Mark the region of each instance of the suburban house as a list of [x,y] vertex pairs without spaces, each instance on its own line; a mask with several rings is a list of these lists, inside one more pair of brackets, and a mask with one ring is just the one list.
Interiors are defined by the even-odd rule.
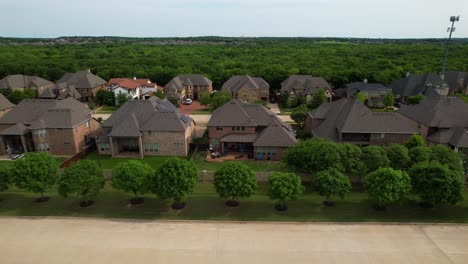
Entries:
[[171,98],[181,102],[186,99],[191,99],[198,100],[200,95],[205,92],[211,93],[213,92],[212,81],[200,74],[180,74],[172,79],[164,88],[164,91],[167,98]]
[[0,93],[0,117],[2,117],[4,115],[13,108],[16,106],[10,102],[4,95]]
[[443,144],[451,146],[455,149],[468,147],[465,145],[467,136],[465,132],[468,127],[468,104],[456,97],[450,96],[443,96],[435,95],[424,98],[419,104],[413,105],[403,105],[397,112],[408,120],[414,123],[418,129],[418,133],[430,143],[437,144]]
[[159,156],[186,156],[195,131],[195,123],[191,118],[183,114],[179,113],[176,107],[166,99],[160,99],[154,96],[147,100],[136,100],[128,101],[122,106],[105,121],[102,124],[102,135],[98,140],[98,150],[99,154],[109,154],[113,157],[130,157],[134,156],[142,158],[146,155]]
[[67,98],[63,100],[41,99],[27,99],[22,101],[15,107],[0,118],[0,133],[1,153],[19,153],[39,151],[43,152],[47,152],[54,155],[65,155],[70,156],[80,152],[88,145],[92,143],[94,139],[99,133],[99,122],[93,118],[92,113],[86,106],[72,98]]
[[28,76],[20,74],[14,75],[9,75],[4,78],[0,80],[0,89],[22,90],[28,88],[36,91],[36,95],[39,96],[46,90],[54,85],[54,83],[39,77],[35,76]]
[[248,75],[237,76],[233,76],[228,80],[224,83],[221,90],[227,92],[231,94],[233,98],[248,102],[254,102],[260,100],[268,101],[269,95],[269,90],[270,86],[263,78],[259,77],[252,77]]
[[332,90],[330,85],[324,78],[320,77],[314,77],[311,75],[292,75],[281,83],[281,94],[288,94],[289,98],[300,97],[306,97],[309,104],[312,99],[313,95],[319,88],[323,89],[328,100],[326,101],[331,101],[332,97]]
[[107,83],[103,79],[96,75],[92,74],[90,70],[87,70],[74,73],[66,73],[62,78],[57,81],[56,85],[48,89],[38,97],[46,99],[52,98],[61,100],[70,97],[83,102],[87,102],[94,99],[97,91],[100,89],[104,89]]
[[410,96],[421,95],[429,96],[437,94],[442,95],[449,95],[449,88],[447,83],[441,78],[439,74],[435,73],[417,74],[411,74],[407,73],[406,77],[402,79],[393,81],[390,85],[394,94],[396,98],[402,98]]
[[378,83],[369,83],[366,79],[362,82],[355,82],[346,84],[345,92],[347,97],[351,98],[355,98],[356,94],[360,92],[364,95],[366,105],[370,107],[382,108],[385,107],[383,100],[384,96],[388,93],[392,93],[392,88],[387,87],[382,84]]
[[468,95],[468,72],[462,72],[448,71],[444,73],[446,74],[444,79],[448,85],[449,86],[450,94],[453,94],[458,92],[463,94]]
[[207,125],[210,142],[212,149],[223,154],[228,152],[239,153],[245,153],[249,158],[253,158],[261,160],[280,160],[283,154],[286,150],[297,142],[293,129],[288,125],[282,123],[274,113],[259,104],[246,103],[238,99],[234,99],[229,102],[216,109],[213,113]]
[[132,78],[111,78],[107,85],[107,89],[113,92],[117,98],[118,94],[123,94],[132,99],[137,99],[144,98],[144,96],[155,91],[157,86],[155,83],[151,83],[150,79],[138,79],[136,77]]
[[311,134],[314,137],[330,139],[336,142],[345,143],[350,143],[360,145],[380,145],[394,143],[403,143],[417,132],[416,126],[398,114],[390,112],[373,112],[363,104],[354,99],[343,98],[339,100],[331,103],[325,103],[307,114],[304,126],[304,131]]

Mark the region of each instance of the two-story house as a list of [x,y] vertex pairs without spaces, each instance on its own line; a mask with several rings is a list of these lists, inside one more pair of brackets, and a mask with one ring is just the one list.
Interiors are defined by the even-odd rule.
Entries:
[[107,120],[102,123],[102,134],[98,140],[98,150],[99,154],[109,154],[113,157],[137,157],[142,158],[146,155],[161,156],[187,156],[189,147],[195,132],[195,123],[191,118],[178,112],[177,108],[166,99],[160,99],[154,96],[147,100],[138,100],[128,101],[115,112]]
[[4,95],[0,93],[0,118],[16,106],[10,102]]
[[289,96],[289,98],[300,97],[306,97],[307,102],[310,103],[315,92],[320,89],[324,90],[327,101],[331,101],[332,97],[332,90],[330,85],[324,78],[320,77],[314,77],[311,75],[292,75],[281,83],[281,88],[280,92],[283,94],[287,93]]
[[360,145],[381,145],[393,143],[403,143],[407,140],[414,134],[418,133],[415,125],[408,121],[397,113],[389,112],[373,112],[363,104],[353,99],[343,98],[337,101],[329,103],[325,103],[308,113],[304,125],[304,131],[311,134],[312,137],[324,138],[343,143],[350,143]]
[[21,101],[19,104],[0,118],[0,135],[1,153],[19,153],[39,151],[46,152],[55,155],[65,155],[70,156],[80,152],[88,145],[92,143],[94,139],[99,133],[99,122],[93,118],[91,110],[81,103],[72,98],[68,98],[63,100],[39,99],[29,99]]
[[383,100],[384,96],[388,93],[392,93],[392,89],[379,83],[368,83],[367,78],[362,82],[355,82],[347,84],[345,90],[347,97],[351,98],[355,98],[356,94],[360,92],[364,95],[366,105],[370,107],[374,107],[381,108],[385,107]]
[[164,92],[167,98],[172,98],[176,100],[181,102],[186,99],[191,99],[198,100],[200,95],[205,92],[212,93],[213,91],[212,81],[200,74],[180,74],[172,79],[164,88]]
[[405,97],[419,95],[423,95],[428,96],[436,94],[443,95],[449,95],[449,88],[447,83],[441,78],[439,74],[435,73],[413,74],[407,73],[405,78],[398,80],[392,81],[389,86],[392,90],[396,98],[401,98],[404,102]]
[[245,153],[248,157],[263,160],[280,160],[283,154],[286,150],[297,142],[294,132],[290,126],[281,122],[275,114],[259,104],[247,103],[237,99],[234,99],[229,102],[216,109],[213,113],[207,125],[210,142],[212,149],[221,153],[231,152],[240,153]]
[[66,73],[62,78],[57,81],[56,85],[48,89],[39,97],[42,98],[55,98],[61,100],[70,97],[83,102],[87,102],[90,100],[94,100],[97,91],[101,89],[105,89],[107,82],[98,76],[93,74],[92,74],[90,70],[85,70],[74,73]]
[[145,94],[156,91],[156,84],[151,82],[149,79],[138,79],[136,77],[132,78],[114,78],[110,79],[107,85],[107,89],[115,94],[116,98],[119,94],[123,94],[132,99],[138,99],[142,98]]
[[28,76],[20,74],[14,75],[9,75],[0,80],[0,89],[22,90],[26,88],[32,89],[32,90],[36,91],[36,96],[40,97],[42,93],[53,86],[54,86],[54,83],[39,77],[35,76]]
[[254,102],[260,100],[268,101],[269,95],[269,90],[270,86],[263,78],[259,77],[252,77],[248,75],[237,76],[233,76],[228,80],[224,83],[221,90],[227,92],[231,94],[233,98],[248,102]]

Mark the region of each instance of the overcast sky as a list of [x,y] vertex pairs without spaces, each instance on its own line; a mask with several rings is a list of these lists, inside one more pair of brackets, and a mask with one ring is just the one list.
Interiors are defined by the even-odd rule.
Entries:
[[446,38],[450,15],[461,15],[454,37],[468,37],[468,0],[163,0],[4,0],[0,0],[0,36],[9,37],[105,36],[157,37],[188,36],[274,36],[291,37],[295,36],[312,37],[358,37],[381,38]]

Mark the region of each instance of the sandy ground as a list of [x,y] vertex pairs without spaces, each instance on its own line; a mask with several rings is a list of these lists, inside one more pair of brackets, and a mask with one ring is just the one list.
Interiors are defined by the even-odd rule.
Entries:
[[428,226],[424,225],[332,224],[259,223],[191,222],[169,222],[83,219],[62,219],[48,218],[36,219],[14,218],[0,218],[0,249],[1,263],[45,263],[49,264],[78,263],[204,263],[266,263],[270,264],[281,263],[448,263],[468,263],[468,226],[444,225]]

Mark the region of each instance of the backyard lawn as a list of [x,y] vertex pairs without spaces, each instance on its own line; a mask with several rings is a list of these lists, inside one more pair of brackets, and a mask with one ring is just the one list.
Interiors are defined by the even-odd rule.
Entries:
[[354,191],[343,200],[337,200],[335,207],[326,207],[322,205],[323,198],[308,190],[305,195],[298,200],[289,203],[289,210],[285,212],[278,212],[273,209],[274,202],[269,199],[266,194],[265,186],[260,187],[255,195],[247,199],[242,199],[240,207],[234,208],[229,208],[224,205],[224,201],[217,196],[211,183],[199,183],[194,193],[187,198],[187,207],[180,211],[171,210],[169,201],[161,201],[151,194],[144,195],[145,203],[140,206],[128,206],[128,200],[131,196],[125,193],[113,190],[109,182],[96,200],[96,204],[88,208],[79,208],[79,202],[73,197],[64,198],[57,196],[55,191],[47,194],[52,199],[45,203],[39,203],[33,202],[37,195],[16,189],[12,189],[0,194],[0,216],[60,216],[114,218],[204,220],[289,221],[313,221],[354,222],[369,221],[392,222],[447,222],[468,223],[468,191],[465,191],[465,200],[454,206],[442,206],[431,209],[424,209],[419,207],[416,200],[411,200],[406,203],[389,207],[386,211],[375,211],[365,192]]
[[[83,158],[83,159],[88,160],[94,160],[100,162],[102,169],[113,169],[118,163],[125,162],[129,160],[131,160],[131,158],[113,158],[109,155],[98,155],[97,152],[92,152]],[[135,159],[133,160],[138,160],[148,164],[154,169],[156,169],[160,167],[163,163],[171,157],[162,156],[146,156],[142,159]]]
[[96,112],[99,114],[105,114],[112,113],[116,111],[117,111],[118,107],[112,106],[103,106]]

